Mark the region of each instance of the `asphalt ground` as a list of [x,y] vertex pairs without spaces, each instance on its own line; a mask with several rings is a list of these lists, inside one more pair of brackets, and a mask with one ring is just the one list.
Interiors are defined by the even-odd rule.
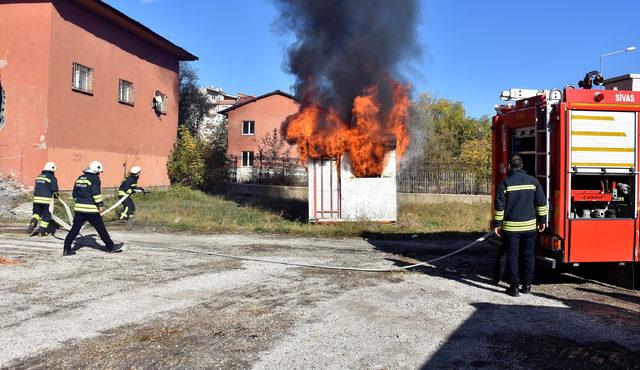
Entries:
[[532,294],[513,298],[502,293],[506,286],[494,286],[489,279],[496,250],[485,243],[430,266],[408,272],[381,273],[334,271],[217,257],[210,252],[290,262],[381,268],[419,262],[443,255],[471,241],[466,239],[446,239],[411,242],[352,239],[321,239],[258,235],[192,235],[172,233],[113,231],[113,239],[127,243],[124,253],[108,254],[102,251],[91,230],[76,245],[77,255],[61,258],[62,241],[52,237],[28,237],[19,230],[4,227],[0,234],[0,366],[11,368],[355,368],[640,368],[640,294],[635,291],[567,275],[538,275]]

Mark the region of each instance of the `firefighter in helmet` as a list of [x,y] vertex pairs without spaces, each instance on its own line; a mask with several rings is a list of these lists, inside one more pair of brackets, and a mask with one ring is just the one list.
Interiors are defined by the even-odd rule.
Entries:
[[83,174],[76,180],[72,194],[75,200],[74,212],[75,213],[71,229],[65,239],[64,243],[63,256],[67,256],[75,254],[71,247],[74,240],[79,233],[84,223],[88,222],[95,228],[106,247],[106,251],[110,253],[120,252],[123,244],[122,243],[114,244],[109,235],[104,224],[101,214],[103,211],[103,198],[101,192],[101,183],[99,175],[103,170],[102,164],[98,161],[92,161],[88,167],[83,170]]
[[118,196],[122,197],[126,195],[130,195],[123,201],[122,205],[123,207],[119,217],[120,220],[126,220],[133,216],[135,212],[135,205],[132,199],[133,192],[145,192],[144,188],[138,186],[137,184],[141,171],[141,167],[137,166],[133,166],[130,171],[128,176],[121,184],[118,191]]
[[35,182],[33,198],[33,214],[28,229],[29,234],[34,235],[44,236],[48,235],[53,225],[50,225],[51,219],[51,215],[49,208],[52,201],[52,197],[58,197],[58,184],[55,176],[56,166],[54,162],[47,162],[44,166],[43,171],[36,177]]
[[[507,265],[510,276],[510,286],[505,293],[514,296],[519,296],[518,288],[523,272],[521,293],[530,293],[534,272],[535,259],[534,254],[534,244],[536,230],[540,232],[544,231],[546,227],[546,217],[548,213],[546,198],[538,180],[524,172],[522,159],[519,155],[515,155],[510,159],[509,168],[511,172],[497,187],[495,193],[493,216],[493,225],[496,235],[502,236],[507,255]],[[520,271],[520,265],[524,271]]]

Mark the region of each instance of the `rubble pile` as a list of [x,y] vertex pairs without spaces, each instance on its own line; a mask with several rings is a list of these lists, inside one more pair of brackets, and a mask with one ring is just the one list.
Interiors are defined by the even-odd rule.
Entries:
[[8,218],[13,216],[11,210],[19,204],[23,200],[23,196],[28,193],[28,190],[23,186],[11,179],[3,178],[0,177],[0,218]]

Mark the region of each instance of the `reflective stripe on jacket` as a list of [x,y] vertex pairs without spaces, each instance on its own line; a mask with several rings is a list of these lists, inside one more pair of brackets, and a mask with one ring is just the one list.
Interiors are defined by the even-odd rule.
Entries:
[[50,204],[53,195],[58,192],[58,185],[57,180],[53,172],[49,171],[44,171],[36,177],[35,182],[33,198],[33,202],[39,204]]
[[118,190],[118,194],[119,196],[123,196],[126,194],[132,194],[137,188],[137,183],[138,177],[133,175],[129,175],[121,184]]
[[75,201],[74,211],[82,213],[99,213],[99,207],[103,207],[103,198],[101,192],[101,182],[99,176],[96,174],[86,172],[78,178],[75,183],[72,194]]
[[522,170],[515,170],[500,183],[497,188],[495,194],[493,216],[493,227],[502,227],[502,230],[509,232],[526,232],[535,231],[537,223],[545,223],[548,210],[545,196],[539,181],[535,178],[527,174]]

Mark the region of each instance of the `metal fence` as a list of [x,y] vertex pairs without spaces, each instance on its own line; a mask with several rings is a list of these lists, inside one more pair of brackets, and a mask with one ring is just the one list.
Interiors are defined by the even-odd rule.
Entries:
[[[442,163],[438,164],[404,166],[398,169],[397,176],[397,191],[404,193],[460,194],[490,194],[492,189],[490,163],[482,168],[473,168],[456,163]],[[258,155],[252,159],[251,166],[246,166],[246,158],[243,164],[242,155],[230,155],[229,159],[230,165],[230,176],[229,181],[272,185],[286,185],[307,186],[307,169],[295,158],[265,158]]]
[[268,157],[258,154],[253,157],[244,159],[242,155],[229,155],[230,169],[230,182],[242,182],[258,184],[277,185],[307,185],[307,178],[306,167],[302,165],[298,158],[282,157]]
[[489,167],[485,168],[471,168],[458,164],[433,164],[426,167],[418,167],[400,168],[397,177],[397,186],[398,192],[415,193],[458,194],[491,194],[491,173]]

